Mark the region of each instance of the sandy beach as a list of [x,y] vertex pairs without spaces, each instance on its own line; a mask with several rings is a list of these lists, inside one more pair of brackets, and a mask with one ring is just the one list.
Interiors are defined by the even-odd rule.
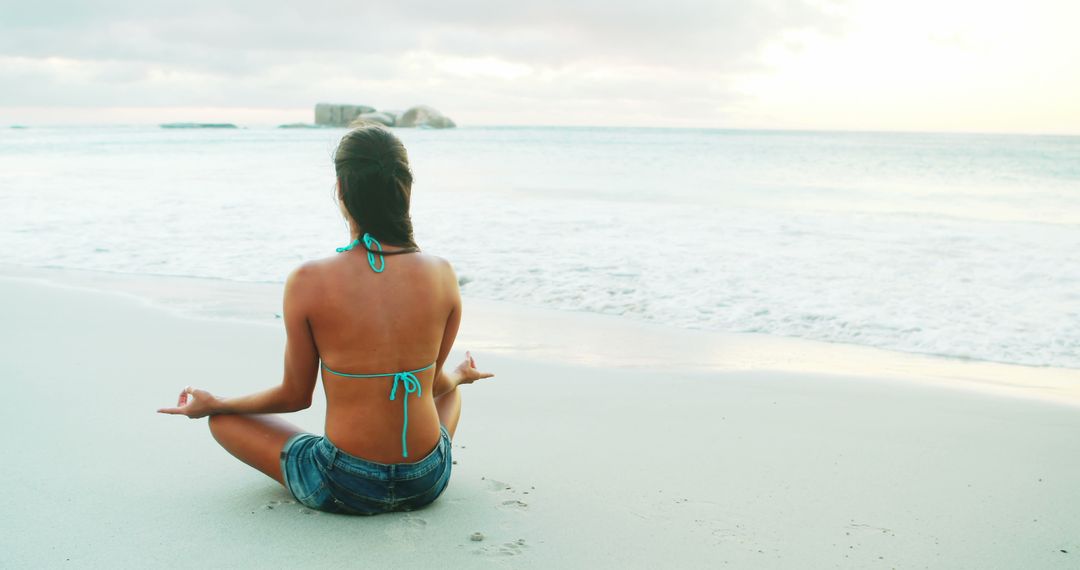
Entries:
[[[854,568],[1076,568],[1080,560],[1080,408],[1067,398],[1020,398],[925,381],[892,372],[830,373],[770,369],[760,353],[737,371],[681,365],[662,351],[624,366],[599,358],[560,358],[505,337],[500,350],[486,350],[482,336],[527,326],[536,314],[476,310],[458,348],[471,348],[498,379],[465,389],[463,419],[454,442],[455,470],[448,491],[431,507],[413,513],[354,518],[312,512],[300,506],[276,483],[234,460],[214,443],[204,423],[154,414],[186,383],[229,395],[257,389],[279,380],[283,330],[271,325],[183,317],[133,298],[8,277],[0,279],[5,423],[9,435],[3,490],[9,510],[0,556],[3,567],[413,567]],[[598,334],[604,320],[554,314],[574,335]],[[310,430],[320,432],[323,407],[319,403],[290,419]],[[649,334],[644,327],[607,331],[616,339]]]

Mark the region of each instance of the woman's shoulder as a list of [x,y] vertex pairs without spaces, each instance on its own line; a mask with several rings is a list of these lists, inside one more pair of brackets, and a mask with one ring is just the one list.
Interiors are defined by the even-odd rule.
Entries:
[[322,276],[335,259],[334,257],[326,257],[324,258],[309,260],[302,263],[291,271],[287,279],[286,283],[295,282],[309,282]]
[[442,257],[432,254],[418,251],[417,256],[422,262],[440,270],[453,272],[453,266],[449,261]]
[[[418,252],[415,254],[407,256],[411,258],[412,266],[408,279],[420,279],[436,287],[449,289],[452,283],[456,285],[457,277],[452,265],[446,258],[423,252]],[[388,263],[394,259],[387,257]]]
[[[340,270],[343,259],[337,255],[306,261],[292,270],[286,282],[297,285],[312,286],[328,276],[336,274]],[[413,257],[418,265],[431,272],[443,278],[451,278],[456,281],[456,274],[452,264],[446,259],[437,255],[422,252],[418,252],[408,257]],[[399,256],[387,256],[387,261],[396,261]]]
[[289,274],[285,282],[285,297],[287,301],[291,299],[295,302],[316,295],[326,271],[326,266],[329,259],[328,258],[307,261],[294,268]]

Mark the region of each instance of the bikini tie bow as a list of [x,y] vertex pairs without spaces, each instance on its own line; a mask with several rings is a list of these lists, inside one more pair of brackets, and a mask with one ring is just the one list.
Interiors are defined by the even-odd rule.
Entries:
[[[360,238],[355,239],[346,246],[336,248],[336,252],[340,253],[353,250],[362,241],[367,251],[367,255],[370,266],[375,273],[380,273],[384,271],[385,267],[385,258],[382,254],[383,249],[380,242],[368,233],[366,233]],[[378,258],[379,264],[376,263],[376,255]]]
[[403,415],[404,419],[402,433],[402,457],[408,457],[406,440],[406,436],[408,423],[408,395],[415,393],[417,398],[421,397],[422,393],[421,384],[415,375],[411,372],[400,372],[395,374],[389,399],[394,401],[399,382],[402,384],[404,393],[403,398]]

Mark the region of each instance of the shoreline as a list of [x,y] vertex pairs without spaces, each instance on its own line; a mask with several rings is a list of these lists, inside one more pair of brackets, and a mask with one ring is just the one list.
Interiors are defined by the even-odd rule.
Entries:
[[[424,510],[365,518],[329,515],[300,508],[281,486],[235,460],[215,444],[204,423],[153,413],[181,386],[192,383],[224,395],[258,390],[279,379],[284,330],[245,322],[180,317],[132,297],[1,278],[0,374],[6,379],[7,429],[23,435],[8,440],[12,466],[3,473],[3,498],[22,513],[5,535],[0,561],[14,567],[91,566],[223,566],[340,567],[348,565],[547,568],[556,567],[914,568],[1075,567],[1080,548],[1080,491],[1080,414],[1072,407],[928,385],[874,374],[848,375],[760,370],[713,370],[578,362],[541,356],[543,348],[501,352],[459,342],[451,359],[468,347],[498,378],[463,388],[464,412],[454,443],[454,474],[445,494]],[[326,405],[318,397],[312,407],[287,419],[318,433]],[[470,335],[495,337],[533,322],[521,311],[500,329],[476,329]],[[606,332],[615,343],[633,334],[619,324]],[[488,315],[490,328],[507,316]],[[568,328],[578,321],[558,314]]]
[[[872,347],[752,333],[727,333],[669,326],[610,315],[523,306],[514,303],[463,297],[466,312],[457,344],[473,346],[475,350],[527,359],[556,361],[594,367],[709,372],[766,371],[881,377],[1007,397],[1038,400],[1080,407],[1080,369],[1032,366],[896,351]],[[28,267],[0,263],[0,278],[36,282],[56,287],[125,296],[180,317],[280,327],[281,283],[243,282],[212,278],[115,273],[94,270]]]

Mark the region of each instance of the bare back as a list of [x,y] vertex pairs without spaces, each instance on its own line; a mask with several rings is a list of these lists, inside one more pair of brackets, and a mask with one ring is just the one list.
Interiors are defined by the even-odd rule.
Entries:
[[420,396],[408,395],[407,459],[402,457],[403,391],[400,387],[395,401],[389,399],[393,378],[349,378],[322,371],[327,407],[325,434],[341,451],[377,462],[392,463],[418,461],[436,446],[439,436],[439,420],[432,393],[432,383],[448,355],[460,321],[460,300],[455,273],[444,259],[420,253],[385,256],[385,271],[377,273],[370,268],[365,251],[358,249],[304,265],[300,271],[306,273],[286,295],[286,305],[299,302],[319,358],[334,371],[358,374],[390,374],[422,368],[435,362],[435,366],[415,374],[421,385]]

